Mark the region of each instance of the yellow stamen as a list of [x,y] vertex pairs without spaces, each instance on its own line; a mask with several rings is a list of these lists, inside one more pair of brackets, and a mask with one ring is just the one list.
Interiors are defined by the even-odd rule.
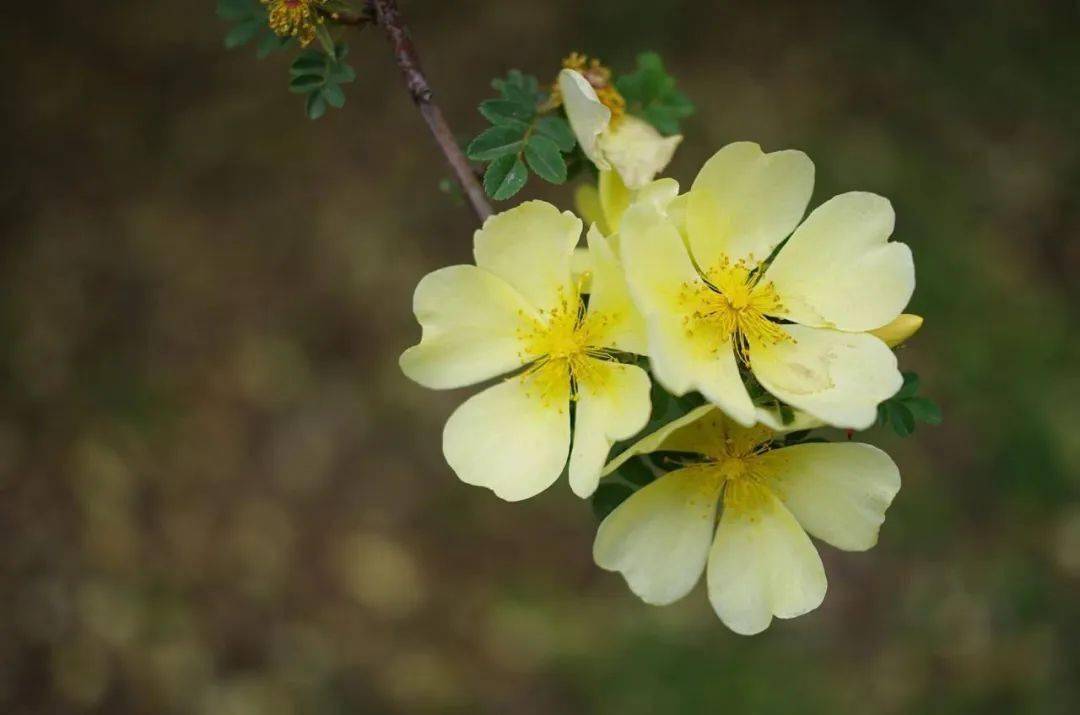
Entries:
[[740,430],[733,436],[721,439],[719,432],[716,447],[705,461],[688,468],[701,471],[703,490],[713,494],[721,490],[724,510],[735,510],[746,514],[752,519],[756,518],[755,514],[769,504],[770,474],[762,469],[758,457],[770,450],[771,430],[760,426],[749,430]]
[[296,37],[302,46],[307,46],[315,38],[318,26],[324,23],[325,19],[319,11],[318,6],[323,5],[326,0],[260,0],[263,4],[268,6],[269,27],[280,37]]
[[760,279],[765,267],[759,263],[754,264],[742,259],[733,264],[725,257],[704,273],[705,282],[695,281],[683,283],[678,299],[684,310],[684,324],[688,337],[703,334],[716,351],[731,344],[744,364],[750,365],[750,345],[775,344],[792,338],[780,325],[766,317],[781,312],[783,306],[772,282],[761,284]]
[[[611,125],[613,126],[624,116],[626,109],[626,102],[612,81],[612,72],[597,59],[592,59],[581,53],[573,52],[562,61],[562,68],[576,70],[588,81],[596,93],[598,98],[611,112]],[[546,106],[552,110],[562,104],[561,92],[556,81],[551,89],[551,96]]]
[[609,314],[586,311],[579,292],[575,290],[572,296],[561,294],[559,304],[553,310],[541,311],[541,319],[535,319],[527,329],[520,329],[517,336],[522,346],[521,357],[532,362],[518,378],[529,382],[531,390],[546,404],[557,404],[570,400],[576,400],[581,386],[593,391],[602,387],[607,378],[607,371],[599,369],[593,359],[609,361],[615,360],[610,350],[598,344],[613,319]]

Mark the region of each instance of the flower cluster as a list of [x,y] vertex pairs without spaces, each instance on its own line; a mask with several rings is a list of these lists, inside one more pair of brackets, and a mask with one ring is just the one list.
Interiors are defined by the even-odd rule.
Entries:
[[[830,198],[807,215],[815,168],[805,153],[789,150],[768,153],[752,142],[729,143],[707,160],[686,192],[671,178],[658,179],[682,137],[664,135],[640,117],[613,112],[608,74],[577,56],[558,76],[558,94],[578,143],[599,172],[596,186],[578,190],[580,217],[541,201],[528,201],[488,219],[474,237],[475,264],[446,267],[426,276],[416,289],[414,307],[423,338],[400,357],[404,374],[427,388],[451,389],[502,378],[464,402],[449,418],[442,437],[446,461],[463,482],[487,487],[509,502],[533,497],[554,483],[565,470],[573,493],[586,498],[627,463],[653,454],[649,482],[605,516],[594,543],[594,562],[621,575],[645,602],[665,605],[685,596],[705,572],[709,599],[720,619],[737,633],[760,633],[774,617],[791,618],[818,607],[827,589],[822,562],[807,534],[846,551],[870,549],[900,484],[898,469],[886,453],[866,444],[805,439],[806,430],[831,426],[851,431],[869,428],[904,383],[893,347],[911,336],[922,319],[902,313],[914,290],[914,268],[910,248],[891,239],[895,215],[888,199],[856,191]],[[658,425],[651,395],[657,391],[701,405]]]
[[268,6],[268,22],[271,29],[278,35],[284,37],[296,37],[302,46],[306,46],[314,40],[319,26],[325,22],[325,18],[320,12],[320,6],[325,4],[325,0],[261,0],[262,4]]

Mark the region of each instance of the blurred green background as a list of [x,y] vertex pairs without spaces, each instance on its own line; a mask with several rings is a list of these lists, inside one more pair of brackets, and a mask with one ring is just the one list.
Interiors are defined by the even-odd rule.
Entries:
[[[638,50],[656,49],[699,108],[670,172],[686,184],[714,149],[734,139],[806,150],[818,166],[814,205],[837,192],[862,188],[891,197],[898,211],[897,237],[915,250],[919,284],[912,306],[928,323],[901,356],[945,410],[946,422],[903,441],[880,430],[867,437],[893,454],[905,480],[875,550],[861,555],[822,548],[831,588],[821,609],[750,639],[730,634],[710,612],[702,589],[667,609],[646,606],[590,561],[593,515],[562,483],[536,499],[512,506],[455,480],[440,456],[441,425],[465,394],[424,391],[399,374],[396,356],[419,336],[409,301],[418,278],[435,267],[469,260],[474,216],[437,188],[448,172],[401,84],[384,38],[376,31],[348,32],[358,75],[345,109],[312,124],[287,90],[287,55],[256,62],[252,48],[227,53],[212,2],[96,2],[4,3],[0,303],[0,713],[310,713],[1080,713],[1080,342],[1076,336],[1080,297],[1080,10],[1075,2],[877,3],[407,0],[402,4],[448,120],[464,139],[484,126],[475,109],[492,77],[516,66],[547,79],[570,50],[584,50],[628,71]],[[570,206],[570,187],[541,187],[535,178],[524,192]]]

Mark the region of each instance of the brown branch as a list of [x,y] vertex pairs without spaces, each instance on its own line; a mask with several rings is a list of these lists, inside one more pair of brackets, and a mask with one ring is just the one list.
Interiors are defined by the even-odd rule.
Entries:
[[395,0],[369,0],[368,12],[385,31],[391,43],[395,57],[409,92],[455,175],[456,180],[463,190],[479,220],[482,222],[493,213],[476,174],[458,145],[438,106],[433,102],[433,93],[421,68],[418,55]]

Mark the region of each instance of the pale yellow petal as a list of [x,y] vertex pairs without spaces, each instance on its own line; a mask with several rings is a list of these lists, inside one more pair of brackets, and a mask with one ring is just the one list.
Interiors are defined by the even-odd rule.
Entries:
[[655,377],[670,392],[679,396],[696,389],[741,424],[750,425],[755,421],[753,404],[743,385],[731,344],[719,344],[708,331],[692,331],[687,328],[688,307],[679,296],[686,285],[700,285],[701,279],[690,260],[680,235],[670,220],[654,205],[643,202],[634,204],[624,217],[620,230],[621,254],[628,283],[635,303],[644,316],[648,333],[650,364]]
[[598,146],[600,136],[609,127],[612,112],[600,101],[591,85],[579,72],[569,69],[564,69],[560,72],[557,80],[567,117],[580,146],[588,158],[602,171],[610,169],[610,165]]
[[780,326],[794,339],[766,345],[752,345],[750,358],[753,373],[763,387],[780,400],[836,427],[855,429],[865,429],[875,422],[877,405],[897,392],[902,384],[895,354],[880,340],[866,333],[850,333],[789,324]]
[[674,316],[684,310],[679,297],[685,283],[699,284],[701,280],[674,225],[656,205],[643,202],[634,205],[624,216],[620,228],[620,254],[632,296],[643,315]]
[[516,377],[501,382],[470,398],[453,413],[446,424],[443,436],[443,451],[448,464],[463,482],[488,488],[505,501],[518,501],[539,494],[556,480],[565,466],[570,444],[569,399],[569,376],[565,375],[565,382],[556,393],[541,397],[535,380]]
[[657,380],[673,394],[680,395],[696,390],[741,425],[750,426],[756,421],[755,408],[743,383],[734,351],[730,344],[717,346],[706,334],[688,334],[678,315],[674,321],[670,316],[655,316],[646,319],[648,334],[650,364]]
[[922,326],[924,321],[921,316],[913,314],[902,314],[888,324],[869,332],[890,347],[896,347],[902,344],[912,337]]
[[658,428],[654,431],[640,439],[631,446],[623,451],[607,464],[602,471],[602,476],[606,476],[612,473],[632,457],[657,451],[680,451],[674,448],[679,445],[669,443],[669,438],[684,427],[697,421],[703,416],[718,410],[714,405],[706,404],[695,408],[684,415]]
[[419,283],[414,295],[414,312],[422,327],[422,337],[419,344],[406,350],[400,358],[401,370],[411,379],[428,388],[447,389],[473,384],[510,371],[523,364],[522,349],[517,336],[518,330],[527,326],[537,313],[521,295],[500,278],[475,266],[463,265],[444,268],[427,275]]
[[612,512],[600,525],[593,549],[594,561],[603,569],[622,573],[632,591],[649,604],[669,605],[689,593],[700,578],[705,565],[713,532],[719,488],[715,480],[703,479],[698,470],[677,470],[667,474],[636,492]]
[[687,220],[687,215],[689,200],[689,193],[675,196],[666,206],[666,211],[667,215],[678,231],[684,242],[688,245]]
[[679,185],[675,179],[669,178],[656,179],[633,193],[633,203],[645,203],[653,206],[668,214],[670,206],[678,197]]
[[712,268],[725,257],[733,262],[744,258],[759,261],[766,259],[775,247],[794,230],[804,213],[813,189],[814,169],[812,162],[804,153],[792,150],[764,153],[756,143],[738,142],[726,146],[706,162],[694,182],[689,194],[687,208],[687,231],[690,248],[699,266],[706,270]]
[[527,201],[509,210],[488,218],[474,236],[474,252],[477,265],[501,277],[518,291],[536,308],[549,310],[557,306],[561,300],[575,295],[571,277],[571,263],[573,251],[580,238],[582,227],[581,220],[569,212],[561,212],[551,204],[541,201]]
[[605,221],[610,230],[604,234],[618,232],[622,216],[631,203],[632,193],[623,182],[615,170],[606,170],[599,173],[598,185],[599,199]]
[[[673,203],[678,196],[679,184],[674,179],[666,178],[653,181],[638,190],[628,190],[615,171],[601,172],[599,183],[601,202],[604,209],[606,219],[613,232],[617,232],[621,225],[622,216],[630,205],[637,203],[643,203],[656,207],[662,214],[667,213],[669,205]],[[611,239],[611,235],[604,233]]]
[[606,220],[599,190],[597,186],[589,183],[582,183],[575,188],[574,197],[575,210],[586,226],[596,223],[603,234],[608,236],[612,231]]
[[630,296],[622,266],[612,250],[608,241],[594,226],[590,229],[587,238],[592,265],[591,282],[591,295],[588,309],[590,325],[598,326],[592,330],[593,345],[612,348],[623,351],[643,355],[647,354],[647,337],[644,322]]
[[778,408],[774,407],[759,407],[755,410],[758,422],[781,434],[819,428],[825,426],[825,422],[800,410],[792,410],[792,420],[785,424]]
[[900,476],[896,465],[887,454],[873,446],[857,443],[809,443],[774,450],[759,457],[759,468],[767,472],[777,493],[806,531],[812,535],[838,548],[851,551],[863,551],[875,545],[887,509],[900,488]]
[[591,291],[591,287],[593,271],[593,260],[588,247],[579,247],[575,248],[571,258],[571,273],[574,284],[582,294],[587,294]]
[[608,163],[613,167],[627,187],[632,190],[642,188],[667,166],[682,139],[681,135],[664,137],[650,123],[631,115],[624,115],[599,136],[598,147]]
[[784,307],[775,316],[813,327],[831,327],[848,331],[863,331],[881,327],[896,318],[910,299],[915,285],[914,265],[910,248],[904,244],[889,241],[895,222],[895,214],[888,200],[872,193],[852,192],[834,197],[814,210],[796,230],[769,267],[762,280],[773,284]]
[[724,508],[708,560],[707,577],[709,600],[720,619],[737,634],[750,635],[765,631],[773,617],[792,618],[816,609],[823,600],[827,586],[823,565],[815,548],[794,517],[770,491],[760,488],[759,503],[752,508]]
[[595,490],[612,443],[631,437],[646,426],[651,409],[650,383],[647,373],[637,366],[587,358],[589,364],[585,378],[579,380],[575,415],[574,438],[569,464],[569,479],[572,490],[580,497],[589,497]]

